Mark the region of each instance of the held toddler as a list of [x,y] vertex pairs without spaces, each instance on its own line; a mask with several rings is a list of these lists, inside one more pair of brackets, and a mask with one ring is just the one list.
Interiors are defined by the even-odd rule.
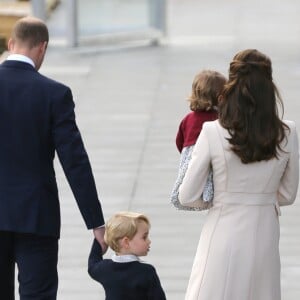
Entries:
[[203,207],[199,208],[183,207],[178,200],[178,191],[181,184],[191,157],[192,150],[202,129],[204,122],[209,121],[213,121],[218,118],[217,108],[226,79],[221,73],[210,70],[204,70],[195,76],[192,86],[192,92],[188,99],[190,103],[191,112],[186,115],[181,122],[179,128],[176,138],[176,144],[178,149],[181,154],[180,159],[178,175],[171,194],[171,202],[176,208],[184,210],[200,210],[208,208],[212,205],[213,191],[213,183],[212,172],[209,173],[207,182],[204,188],[202,196],[203,203]]

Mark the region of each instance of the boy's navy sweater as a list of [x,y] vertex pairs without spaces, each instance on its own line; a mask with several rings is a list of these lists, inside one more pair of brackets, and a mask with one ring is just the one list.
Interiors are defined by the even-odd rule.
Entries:
[[123,263],[114,262],[110,259],[103,259],[101,245],[94,239],[88,262],[88,272],[92,278],[102,284],[105,290],[106,296],[106,300],[166,300],[166,297],[155,269],[152,265],[135,261]]

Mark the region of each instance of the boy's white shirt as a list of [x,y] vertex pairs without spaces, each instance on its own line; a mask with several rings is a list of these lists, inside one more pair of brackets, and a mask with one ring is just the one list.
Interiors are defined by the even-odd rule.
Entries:
[[135,255],[131,254],[123,255],[119,255],[113,254],[111,258],[112,260],[113,261],[119,263],[126,263],[136,261],[140,261],[139,257]]

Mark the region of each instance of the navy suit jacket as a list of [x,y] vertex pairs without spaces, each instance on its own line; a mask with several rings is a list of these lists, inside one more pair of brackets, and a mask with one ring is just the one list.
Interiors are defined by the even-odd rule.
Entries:
[[0,215],[0,230],[6,231],[30,233],[41,235],[60,237],[60,210],[57,186],[53,162],[56,151],[87,227],[90,229],[104,224],[103,214],[98,198],[90,163],[75,121],[74,104],[71,90],[66,86],[40,74],[29,64],[18,61],[7,60],[0,65]]

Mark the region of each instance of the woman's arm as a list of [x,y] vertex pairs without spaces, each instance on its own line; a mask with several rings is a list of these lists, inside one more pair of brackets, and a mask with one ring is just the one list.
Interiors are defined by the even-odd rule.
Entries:
[[199,207],[203,206],[203,202],[201,198],[202,193],[208,177],[210,167],[211,159],[206,127],[204,123],[203,128],[196,143],[192,153],[192,157],[185,175],[182,182],[181,186],[179,188],[179,193],[178,197],[181,204],[185,206],[192,207]]
[[289,143],[291,143],[290,152],[290,156],[285,170],[280,182],[280,185],[278,191],[278,202],[280,206],[291,205],[295,200],[297,192],[299,180],[299,157],[298,140],[296,128],[294,122],[287,122],[290,128]]

